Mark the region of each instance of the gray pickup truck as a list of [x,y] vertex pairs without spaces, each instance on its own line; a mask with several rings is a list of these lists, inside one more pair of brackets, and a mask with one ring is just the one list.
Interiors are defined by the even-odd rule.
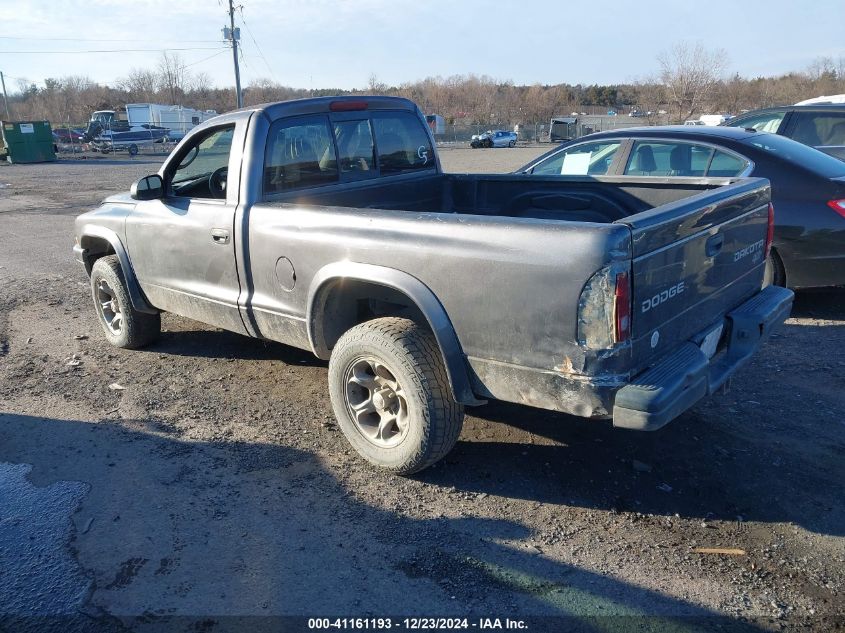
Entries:
[[114,196],[76,220],[76,257],[89,274],[96,312],[108,340],[118,347],[137,348],[152,342],[160,331],[160,312],[167,311],[231,331],[307,349],[328,362],[330,398],[341,429],[356,450],[373,463],[402,475],[418,471],[446,455],[460,434],[465,408],[491,398],[612,421],[615,427],[656,430],[721,386],[790,312],[793,295],[788,289],[760,286],[773,223],[769,184],[765,179],[724,180],[551,177],[443,173],[424,117],[411,101],[386,97],[302,99],[249,108],[214,118],[189,132],[156,174],[139,179],[128,194]]

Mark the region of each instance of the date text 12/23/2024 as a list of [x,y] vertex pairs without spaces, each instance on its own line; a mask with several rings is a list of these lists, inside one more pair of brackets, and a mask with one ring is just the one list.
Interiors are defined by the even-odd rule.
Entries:
[[308,618],[308,630],[388,630],[393,629],[408,630],[527,630],[528,626],[524,620],[505,618],[474,618],[414,617],[400,619],[372,617],[368,618]]

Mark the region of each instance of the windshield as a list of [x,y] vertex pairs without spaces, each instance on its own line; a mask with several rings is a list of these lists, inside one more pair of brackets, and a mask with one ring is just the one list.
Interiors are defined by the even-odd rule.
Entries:
[[845,177],[845,162],[808,146],[778,135],[766,133],[754,136],[742,142],[763,150],[768,153],[804,167],[815,173],[828,178]]

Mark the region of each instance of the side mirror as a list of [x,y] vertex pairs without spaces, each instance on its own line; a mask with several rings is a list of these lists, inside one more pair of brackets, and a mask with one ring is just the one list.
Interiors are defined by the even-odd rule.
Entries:
[[133,199],[140,200],[148,200],[159,199],[164,196],[164,184],[162,179],[159,175],[155,174],[140,179],[130,187],[130,194]]

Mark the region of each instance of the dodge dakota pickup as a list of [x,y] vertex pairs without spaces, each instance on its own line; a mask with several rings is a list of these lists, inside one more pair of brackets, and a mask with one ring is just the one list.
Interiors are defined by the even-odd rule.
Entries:
[[160,312],[167,311],[234,332],[306,349],[328,362],[329,394],[338,423],[351,445],[367,460],[400,475],[419,471],[443,457],[459,439],[465,407],[497,399],[611,421],[618,428],[652,430],[661,427],[725,383],[790,312],[793,294],[785,288],[760,286],[774,226],[769,183],[764,179],[577,177],[443,173],[425,117],[411,101],[389,97],[340,97],[299,100],[247,108],[210,119],[187,134],[156,173],[140,179],[127,194],[113,196],[76,220],[75,256],[88,272],[96,313],[110,344],[135,349],[153,342],[160,330]]

